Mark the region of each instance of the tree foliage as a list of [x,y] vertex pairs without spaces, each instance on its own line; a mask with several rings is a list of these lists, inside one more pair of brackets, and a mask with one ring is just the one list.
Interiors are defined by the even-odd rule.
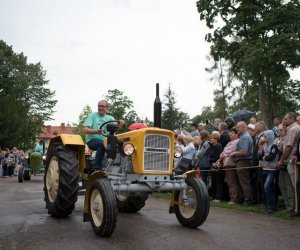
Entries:
[[180,109],[176,107],[175,102],[176,104],[175,97],[175,92],[171,90],[170,84],[164,96],[164,99],[162,103],[162,128],[171,129],[169,130],[174,130],[187,125],[190,119],[188,114],[179,110]]
[[92,110],[90,106],[88,105],[86,105],[81,112],[79,116],[78,123],[79,124],[73,124],[73,133],[76,134],[80,134],[84,141],[85,141],[85,136],[83,132],[83,125],[85,120],[90,113],[92,113]]
[[[261,118],[269,123],[274,116],[278,116],[281,111],[283,105],[287,109],[291,110],[291,108],[299,109],[299,101],[297,93],[289,93],[288,96],[282,94],[287,89],[295,88],[299,90],[299,82],[291,80],[288,70],[297,68],[300,64],[300,24],[300,2],[296,0],[282,1],[284,0],[265,0],[261,1],[249,0],[198,0],[197,5],[201,20],[205,20],[207,26],[213,31],[207,34],[205,38],[207,42],[211,43],[211,54],[216,62],[223,58],[230,63],[230,71],[236,78],[240,80],[241,85],[237,91],[242,94],[239,105],[246,105],[253,104],[252,108],[257,112],[261,111]],[[254,106],[258,99],[258,106]],[[292,101],[292,108],[290,105]]]
[[27,62],[27,57],[22,53],[18,54],[13,51],[12,47],[8,46],[3,40],[0,40],[0,105],[1,109],[0,116],[0,146],[5,147],[19,146],[20,147],[29,147],[33,145],[37,134],[40,133],[44,122],[50,120],[53,113],[53,109],[57,102],[54,98],[55,92],[46,87],[49,81],[45,79],[46,74],[40,63],[33,64]]
[[106,101],[107,100],[109,104],[108,114],[112,115],[115,119],[124,119],[126,122],[126,127],[127,129],[130,124],[137,122],[141,122],[141,120],[138,115],[133,109],[133,103],[128,96],[124,95],[124,93],[117,89],[113,89],[115,90],[108,90],[108,94],[104,96]]

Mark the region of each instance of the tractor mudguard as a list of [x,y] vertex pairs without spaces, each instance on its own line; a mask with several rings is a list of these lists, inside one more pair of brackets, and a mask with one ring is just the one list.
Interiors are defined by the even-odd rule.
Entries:
[[86,166],[85,159],[85,144],[81,136],[80,135],[68,134],[61,134],[51,139],[49,145],[58,141],[62,142],[63,145],[72,147],[72,148],[77,150],[78,154],[79,167],[78,167],[80,172],[82,173]]

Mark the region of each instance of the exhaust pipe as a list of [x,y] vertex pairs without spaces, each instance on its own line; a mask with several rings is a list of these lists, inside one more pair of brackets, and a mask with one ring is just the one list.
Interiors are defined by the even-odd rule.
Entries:
[[154,103],[154,127],[162,128],[161,127],[161,116],[162,106],[159,96],[159,83],[156,83],[156,97]]

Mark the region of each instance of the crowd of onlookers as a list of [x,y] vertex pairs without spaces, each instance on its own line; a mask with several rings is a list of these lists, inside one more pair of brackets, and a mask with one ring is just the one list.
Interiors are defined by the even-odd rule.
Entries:
[[6,178],[9,176],[17,176],[19,170],[21,166],[27,166],[27,159],[25,158],[25,154],[23,150],[19,150],[15,147],[13,147],[13,149],[6,148],[5,150],[0,150],[0,176],[2,176],[2,178]]
[[41,140],[36,144],[35,149],[27,151],[26,153],[22,150],[18,150],[16,146],[11,149],[7,148],[3,150],[2,151],[0,147],[0,177],[5,178],[13,176],[17,176],[20,168],[23,167],[27,167],[29,163],[30,154],[33,152],[37,152],[42,155],[44,155],[44,150],[43,141]]
[[212,123],[207,120],[206,124],[192,124],[189,132],[183,129],[174,130],[177,145],[182,149],[183,157],[175,162],[175,169],[178,171],[184,171],[192,169],[200,169],[200,174],[202,179],[207,186],[212,202],[228,201],[228,204],[233,204],[240,203],[246,206],[250,206],[254,204],[263,204],[266,212],[271,213],[277,209],[278,195],[282,195],[287,212],[290,216],[299,215],[300,176],[296,174],[300,171],[299,160],[300,162],[300,151],[299,147],[300,141],[300,117],[292,112],[288,112],[284,117],[282,121],[278,118],[274,119],[272,128],[268,129],[264,121],[256,121],[256,117],[251,117],[248,124],[244,121],[235,122],[230,116],[223,121],[217,117]]

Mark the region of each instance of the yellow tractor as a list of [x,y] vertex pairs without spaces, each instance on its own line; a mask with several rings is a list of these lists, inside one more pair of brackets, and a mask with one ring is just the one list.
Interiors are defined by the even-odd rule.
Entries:
[[118,212],[135,213],[144,207],[149,194],[156,192],[167,192],[172,193],[169,212],[175,213],[178,220],[182,225],[191,228],[199,227],[207,219],[210,204],[207,189],[203,181],[197,176],[197,172],[193,170],[180,174],[176,174],[173,169],[174,157],[181,157],[181,150],[174,147],[174,136],[173,131],[152,127],[116,134],[118,126],[115,122],[107,122],[106,126],[107,134],[104,143],[106,150],[106,156],[103,162],[104,170],[95,171],[91,173],[86,169],[85,156],[85,145],[80,135],[60,135],[52,139],[48,149],[45,169],[44,188],[46,208],[52,217],[65,217],[71,214],[74,209],[78,194],[78,184],[81,179],[85,188],[84,208],[83,215],[84,221],[90,221],[95,234],[99,236],[110,236],[115,230]]

